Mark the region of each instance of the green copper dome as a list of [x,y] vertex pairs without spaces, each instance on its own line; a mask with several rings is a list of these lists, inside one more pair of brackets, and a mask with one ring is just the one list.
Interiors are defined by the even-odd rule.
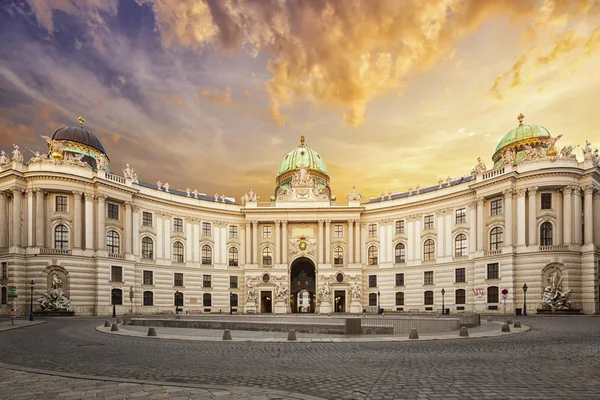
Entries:
[[526,139],[544,137],[549,137],[551,136],[549,132],[545,127],[537,125],[525,125],[521,124],[516,128],[509,132],[501,139],[496,148],[496,152],[508,145],[519,142]]
[[280,165],[278,173],[280,175],[290,170],[303,168],[319,170],[325,174],[328,174],[327,168],[325,163],[321,156],[315,151],[305,145],[304,135],[302,136],[300,145],[285,156]]

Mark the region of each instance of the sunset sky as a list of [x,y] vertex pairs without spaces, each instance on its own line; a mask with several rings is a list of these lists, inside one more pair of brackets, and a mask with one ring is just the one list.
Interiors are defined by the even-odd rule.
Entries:
[[431,186],[441,178],[469,175],[480,155],[490,168],[493,151],[504,134],[518,125],[517,114],[524,113],[526,124],[544,125],[554,136],[564,134],[558,145],[581,144],[588,138],[596,148],[600,143],[600,1],[456,0],[443,1],[311,0],[21,0],[0,2],[0,149],[10,150],[14,142],[25,148],[44,151],[47,145],[41,137],[65,125],[76,126],[79,114],[86,118],[86,126],[102,140],[117,174],[128,162],[144,182],[168,182],[171,187],[239,198],[252,187],[265,202],[273,192],[280,160],[299,143],[300,134],[306,134],[307,145],[320,153],[328,165],[333,193],[343,199],[354,185],[366,197],[405,190],[410,186]]

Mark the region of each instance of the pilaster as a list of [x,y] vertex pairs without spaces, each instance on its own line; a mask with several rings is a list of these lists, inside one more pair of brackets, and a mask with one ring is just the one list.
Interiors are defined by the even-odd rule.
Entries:
[[27,247],[34,247],[34,190],[30,188],[25,191],[27,200]]
[[[513,195],[514,193],[512,189],[508,189],[503,192],[504,196],[505,221],[504,236],[504,246],[512,248],[513,245],[513,229],[514,231],[513,222]],[[508,249],[511,251],[512,253],[512,249]]]
[[85,246],[86,250],[94,250],[94,213],[93,206],[94,194],[90,192],[84,192],[85,200]]
[[21,246],[22,217],[22,189],[17,187],[12,188],[13,201],[12,234],[12,246]]
[[102,194],[96,194],[97,206],[97,250],[105,250],[106,235],[105,228],[105,223],[106,215],[105,206],[106,196]]
[[348,258],[348,264],[352,264],[354,261],[354,220],[348,220],[348,243],[347,247],[348,251],[347,250]]
[[584,228],[584,244],[594,244],[593,235],[594,228],[593,224],[594,220],[593,200],[593,196],[594,190],[593,186],[589,185],[589,186],[584,187],[584,206],[585,208],[584,213],[585,217]]
[[4,192],[0,191],[0,248],[4,248],[8,247],[8,225],[7,194]]
[[477,226],[476,232],[477,236],[477,251],[484,251],[484,198],[478,198],[476,203],[477,205],[477,216],[476,220]]
[[563,194],[563,239],[565,244],[572,244],[572,186],[566,186],[561,190]]
[[73,210],[74,232],[74,236],[73,247],[76,249],[82,249],[83,230],[83,224],[82,217],[83,219],[82,202],[83,192],[79,191],[73,191]]
[[528,238],[528,242],[529,246],[538,244],[537,235],[537,197],[536,195],[538,187],[532,187],[528,189],[529,198],[528,199],[529,205]]
[[525,246],[526,242],[526,216],[525,201],[526,189],[518,189],[517,192],[517,246]]

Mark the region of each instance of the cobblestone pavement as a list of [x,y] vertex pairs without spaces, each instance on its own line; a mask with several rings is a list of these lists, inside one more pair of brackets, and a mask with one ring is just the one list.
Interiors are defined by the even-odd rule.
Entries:
[[102,376],[127,378],[183,384],[208,384],[275,389],[307,394],[328,399],[545,399],[597,399],[600,392],[600,316],[541,317],[533,316],[520,319],[532,330],[521,334],[489,338],[407,342],[327,343],[204,342],[179,340],[149,340],[142,338],[108,335],[94,330],[104,319],[54,319],[45,324],[0,333],[0,361],[9,364]]

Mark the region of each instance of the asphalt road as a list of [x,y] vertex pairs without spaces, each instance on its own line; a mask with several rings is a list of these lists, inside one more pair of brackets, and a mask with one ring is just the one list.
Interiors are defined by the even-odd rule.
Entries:
[[465,340],[365,343],[304,343],[210,342],[158,340],[104,334],[93,329],[104,319],[53,319],[44,324],[0,333],[0,362],[14,365],[92,375],[166,382],[258,387],[301,393],[331,399],[467,399],[600,399],[600,316],[572,316],[567,317],[525,317],[520,321],[534,328],[528,332],[511,336]]

